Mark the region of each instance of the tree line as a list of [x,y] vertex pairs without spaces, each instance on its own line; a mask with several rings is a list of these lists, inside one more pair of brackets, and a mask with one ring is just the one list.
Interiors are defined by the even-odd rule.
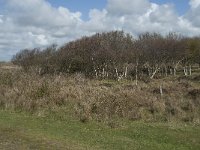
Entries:
[[42,75],[45,74],[54,74],[67,73],[71,74],[76,73],[81,73],[88,77],[95,78],[106,78],[119,80],[125,78],[135,78],[137,79],[145,77],[153,78],[171,75],[176,75],[180,72],[187,76],[192,74],[192,68],[197,65],[200,66],[200,37],[185,37],[175,33],[170,33],[164,36],[158,33],[144,33],[135,38],[129,34],[122,31],[113,31],[109,32],[97,33],[94,35],[86,37],[86,36],[74,41],[69,42],[59,48],[55,45],[52,45],[44,49],[37,48],[31,49],[26,49],[22,50],[12,57],[12,61],[14,64],[22,66],[25,71],[34,71]]

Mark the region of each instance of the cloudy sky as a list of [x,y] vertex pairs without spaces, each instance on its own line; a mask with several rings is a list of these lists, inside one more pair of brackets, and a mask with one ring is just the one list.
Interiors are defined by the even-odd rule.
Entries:
[[180,33],[186,36],[200,36],[200,0],[0,0],[0,61],[8,60],[18,51],[25,48],[44,47],[53,43],[62,44],[74,39],[79,38],[84,35],[90,35],[98,32],[114,30],[123,30],[130,33],[134,36],[146,31],[153,32],[158,32],[165,34],[169,32],[175,32]]

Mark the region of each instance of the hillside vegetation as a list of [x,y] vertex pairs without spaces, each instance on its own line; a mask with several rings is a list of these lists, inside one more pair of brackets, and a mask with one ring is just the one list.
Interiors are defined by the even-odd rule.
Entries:
[[21,51],[14,56],[12,60],[13,63],[22,66],[27,71],[32,71],[41,75],[46,74],[54,74],[67,73],[72,74],[77,73],[81,73],[90,78],[105,79],[113,79],[120,80],[125,78],[138,80],[144,78],[158,78],[172,75],[176,76],[181,70],[181,73],[187,76],[192,74],[194,65],[200,67],[200,38],[198,37],[189,38],[173,33],[163,36],[157,33],[148,33],[142,34],[135,40],[131,35],[127,34],[122,31],[112,31],[114,32],[103,33],[99,34],[99,33],[89,37],[84,37],[78,40],[67,43],[63,46],[57,48],[55,44],[45,49],[36,48],[32,49],[26,49]]
[[[9,63],[0,63],[0,148],[7,149],[14,147],[17,149],[43,149],[47,148],[52,149],[143,149],[199,149],[200,129],[199,131],[200,119],[200,37],[183,37],[173,33],[163,36],[157,33],[148,33],[142,34],[136,39],[122,31],[114,31],[106,33],[99,33],[89,37],[84,37],[78,40],[67,43],[60,47],[53,45],[45,49],[36,48],[23,50],[16,54]],[[21,148],[19,142],[23,143]]]
[[1,78],[0,82],[1,86],[1,107],[7,109],[20,109],[35,113],[42,115],[49,111],[59,115],[72,108],[74,115],[84,122],[93,119],[100,121],[109,121],[116,117],[125,118],[132,120],[165,121],[176,120],[199,123],[200,103],[200,89],[199,82],[200,76],[199,72],[200,56],[200,38],[197,37],[189,38],[173,33],[163,36],[157,33],[146,33],[139,35],[136,40],[129,34],[127,34],[122,31],[113,31],[105,33],[98,33],[89,37],[84,37],[78,40],[70,42],[58,48],[54,45],[42,50],[38,48],[28,50],[23,50],[13,56],[12,63],[20,67],[9,68],[4,67],[4,72],[0,73]]
[[82,74],[66,75],[42,75],[24,72],[21,68],[10,67],[13,69],[1,69],[0,76],[0,108],[7,110],[18,110],[30,112],[39,116],[47,116],[50,114],[55,116],[63,120],[66,114],[70,114],[83,122],[86,122],[90,120],[94,120],[106,123],[114,127],[119,125],[114,121],[118,118],[133,120],[156,121],[175,121],[192,122],[198,124],[200,123],[200,74],[196,73],[191,76],[166,77],[161,79],[141,80],[137,82],[129,80],[123,80],[119,81],[104,79],[103,80],[89,79]]
[[[200,105],[199,72],[189,77],[181,76],[171,78],[155,79],[148,81],[139,81],[136,86],[135,81],[123,80],[119,81],[111,80],[103,80],[89,79],[80,74],[72,75],[43,75],[43,76],[25,72],[19,68],[13,67],[1,69],[0,80],[0,149],[10,150],[11,149],[21,150],[30,149],[70,149],[75,150],[88,149],[95,150],[102,149],[115,150],[122,149],[139,150],[164,149],[169,150],[173,149],[188,150],[199,150],[200,146]],[[160,86],[162,86],[163,94],[160,93]]]

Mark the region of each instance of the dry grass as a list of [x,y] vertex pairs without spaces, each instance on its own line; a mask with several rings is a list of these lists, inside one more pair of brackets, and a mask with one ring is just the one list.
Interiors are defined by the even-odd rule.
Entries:
[[[64,75],[58,76],[39,76],[35,74],[31,74],[25,73],[19,69],[1,69],[0,76],[0,107],[3,109],[27,111],[42,116],[52,114],[59,116],[59,118],[64,119],[66,115],[73,115],[80,119],[83,123],[93,119],[99,121],[107,122],[114,127],[111,121],[120,118],[133,120],[156,121],[178,121],[191,122],[199,124],[200,122],[200,85],[198,81],[194,79],[199,77],[198,76],[187,78],[174,78],[156,79],[146,83],[142,81],[136,86],[134,81],[126,81],[126,80],[118,82],[110,80],[91,80],[87,79],[82,75],[78,74],[71,76]],[[163,94],[160,93],[160,87],[162,87]]]

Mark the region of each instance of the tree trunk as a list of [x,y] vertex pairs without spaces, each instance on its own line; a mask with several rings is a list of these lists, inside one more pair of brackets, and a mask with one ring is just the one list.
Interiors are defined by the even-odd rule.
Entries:
[[168,76],[168,72],[166,71],[168,71],[166,65],[165,67],[165,76],[167,77]]
[[192,73],[192,68],[190,64],[189,69],[189,74],[191,77]]
[[127,75],[128,69],[126,65],[124,76],[125,74],[125,78],[127,78]]
[[174,76],[176,76],[176,68],[174,68]]
[[171,68],[170,69],[170,75],[173,75],[173,72]]
[[185,67],[183,68],[184,74],[186,77],[188,74],[187,67]]
[[162,98],[163,94],[162,86],[160,86],[160,91],[161,96]]
[[138,66],[136,64],[136,72],[135,81],[137,87],[138,84]]
[[136,61],[136,65],[135,72],[136,74],[135,79],[135,83],[137,87],[138,84],[138,65],[139,63],[137,58]]
[[152,75],[151,74],[150,68],[148,66],[148,76]]
[[103,68],[102,75],[103,79],[105,76],[105,69]]
[[155,70],[150,78],[153,79],[155,75],[159,70],[161,68],[156,67]]

